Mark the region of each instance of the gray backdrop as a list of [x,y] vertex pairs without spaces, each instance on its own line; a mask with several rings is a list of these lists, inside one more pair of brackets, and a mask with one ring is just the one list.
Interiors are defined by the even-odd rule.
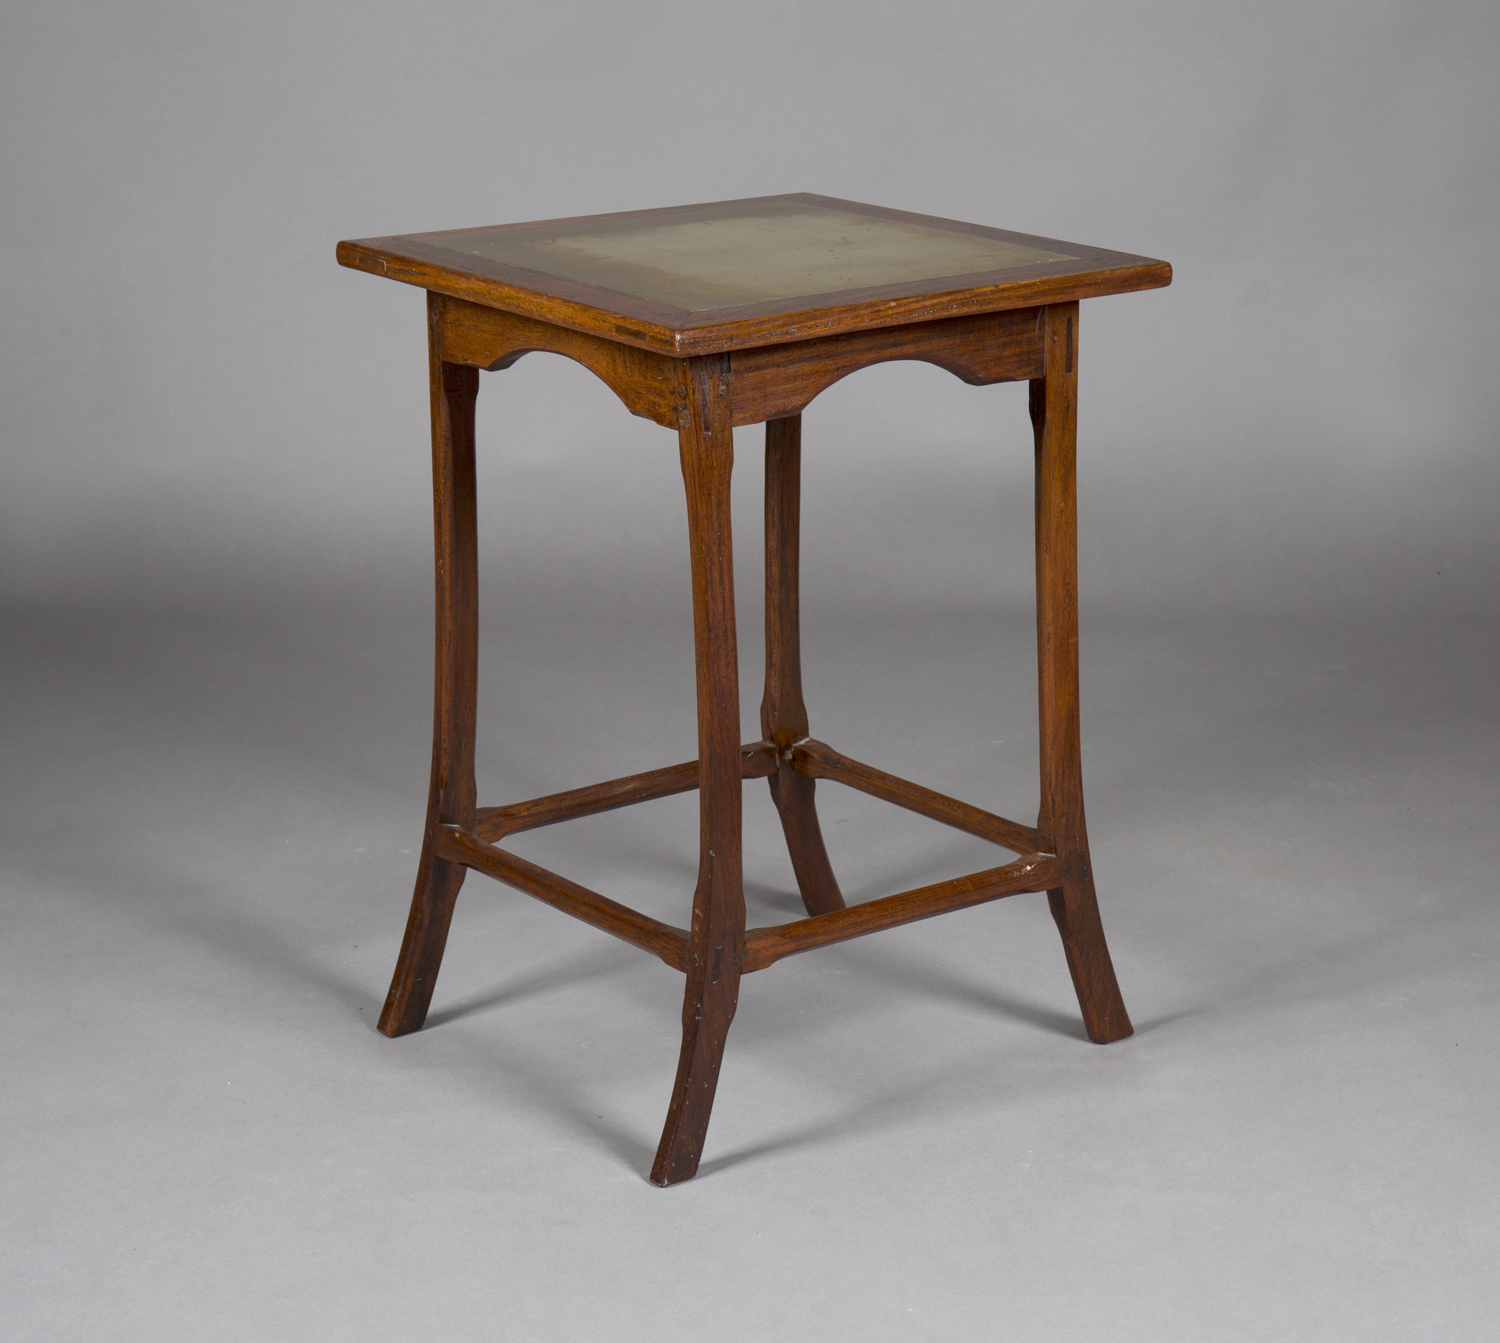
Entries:
[[[0,599],[4,599],[7,1188],[10,1337],[376,1337],[653,1338],[697,1328],[728,1338],[1427,1338],[1493,1317],[1496,1245],[1494,1006],[1500,536],[1497,389],[1500,11],[1484,3],[793,5],[10,3],[0,19]],[[643,1182],[671,1079],[677,980],[516,896],[467,890],[429,1033],[391,1044],[369,1030],[398,941],[425,792],[430,556],[422,295],[334,265],[337,239],[803,190],[1164,257],[1173,287],[1085,305],[1080,426],[1086,769],[1104,913],[1139,1035],[1103,1052],[1084,1045],[1046,913],[1019,900],[807,958],[748,982],[701,1179],[664,1195]],[[885,365],[833,387],[805,417],[807,675],[816,731],[846,750],[1018,816],[1033,808],[1029,436],[1022,388],[971,389],[928,365]],[[692,755],[685,535],[674,443],[574,365],[537,355],[483,381],[480,416],[485,639],[481,768],[491,799],[544,792]],[[691,803],[535,837],[569,874],[678,914],[691,879]],[[825,789],[825,825],[848,890],[862,897],[988,864],[982,847]],[[747,733],[757,699],[759,430],[740,430],[736,493]],[[790,879],[758,796],[751,898],[786,915]]]

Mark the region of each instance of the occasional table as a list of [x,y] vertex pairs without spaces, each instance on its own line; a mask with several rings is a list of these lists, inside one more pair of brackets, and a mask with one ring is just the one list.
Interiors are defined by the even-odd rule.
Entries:
[[[1047,892],[1090,1039],[1104,1044],[1131,1034],[1098,913],[1084,820],[1078,706],[1075,455],[1080,299],[1168,285],[1172,269],[1159,260],[803,193],[700,205],[341,242],[340,263],[427,290],[436,547],[436,679],[433,758],[425,834],[409,921],[379,1029],[391,1037],[420,1029],[428,1011],[458,891],[472,868],[654,954],[685,975],[681,1054],[651,1180],[665,1186],[696,1174],[741,977],[795,953],[1021,892]],[[812,737],[801,687],[798,600],[801,411],[826,387],[867,364],[900,359],[930,361],[974,385],[1028,379],[1035,440],[1036,575],[1040,730],[1040,811],[1035,827],[1008,820],[853,759]],[[480,370],[502,370],[533,350],[564,354],[599,375],[630,411],[676,431],[686,495],[696,661],[698,759],[506,806],[477,806],[475,772],[477,604],[474,412]],[[507,835],[693,789],[699,790],[700,862],[688,929],[665,924],[501,848]],[[1017,858],[971,875],[846,906],[823,843],[814,803],[816,779],[836,781],[994,843]],[[766,423],[766,666],[760,741],[741,744],[730,513],[734,426]],[[766,778],[781,821],[807,918],[747,930],[741,859],[742,780]]]

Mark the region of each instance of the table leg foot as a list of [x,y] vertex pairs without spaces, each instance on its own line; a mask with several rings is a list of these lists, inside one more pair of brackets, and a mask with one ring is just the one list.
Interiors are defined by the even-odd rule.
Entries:
[[433,857],[430,843],[424,847],[408,922],[393,980],[377,1026],[380,1032],[392,1038],[416,1031],[424,1024],[438,976],[456,900],[468,869]]
[[709,966],[695,966],[689,975],[683,1013],[683,1039],[677,1072],[666,1121],[649,1179],[660,1187],[691,1179],[697,1171],[709,1123],[727,1035],[737,1002],[738,967],[725,966],[718,948]]
[[1048,892],[1049,906],[1059,931],[1088,1036],[1094,1043],[1107,1044],[1130,1036],[1134,1031],[1122,998],[1102,926],[1092,876],[1088,876]]

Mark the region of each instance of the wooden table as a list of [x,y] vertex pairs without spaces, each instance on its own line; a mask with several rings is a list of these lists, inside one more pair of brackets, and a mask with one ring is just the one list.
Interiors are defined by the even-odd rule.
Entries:
[[[428,1011],[455,903],[467,870],[477,870],[653,953],[686,977],[680,1062],[651,1179],[660,1186],[692,1178],[699,1163],[740,978],[788,955],[1020,892],[1047,892],[1090,1039],[1104,1044],[1131,1034],[1098,913],[1084,820],[1078,710],[1075,456],[1079,300],[1169,284],[1170,266],[1147,258],[812,195],[793,195],[339,243],[340,263],[427,289],[436,537],[436,684],[432,773],[425,834],[409,922],[379,1029],[391,1037],[420,1029]],[[1040,721],[1040,811],[1035,827],[1004,819],[844,756],[811,736],[801,688],[798,609],[800,413],[819,392],[856,369],[895,358],[931,361],[972,384],[1028,379],[1035,438],[1036,570]],[[634,413],[678,432],[691,550],[699,759],[511,806],[478,807],[474,772],[477,618],[474,410],[480,370],[502,370],[530,351],[562,353],[596,373]],[[513,833],[697,788],[700,796],[700,865],[688,930],[659,922],[499,847]],[[824,847],[813,800],[816,779],[831,779],[990,841],[1018,857],[976,874],[846,906]],[[766,668],[761,741],[741,745],[731,545],[732,428],[766,422]],[[746,929],[741,856],[742,779],[766,778],[782,822],[807,917],[777,926]]]

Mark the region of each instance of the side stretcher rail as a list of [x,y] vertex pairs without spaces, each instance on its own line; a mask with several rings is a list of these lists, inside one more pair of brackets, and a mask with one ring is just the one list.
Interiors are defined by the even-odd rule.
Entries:
[[[821,742],[805,738],[792,746],[790,764],[800,773],[845,784],[1014,851],[1022,856],[1006,865],[783,924],[751,929],[746,932],[744,974],[767,967],[786,956],[1018,893],[1050,890],[1062,884],[1061,864],[1039,832],[845,757]],[[654,954],[671,967],[686,972],[690,959],[688,931],[656,920],[496,846],[494,842],[510,834],[692,790],[700,786],[697,760],[502,807],[481,808],[471,832],[445,825],[438,833],[435,856],[480,872]],[[776,746],[763,741],[741,747],[741,777],[769,777],[777,772]]]

